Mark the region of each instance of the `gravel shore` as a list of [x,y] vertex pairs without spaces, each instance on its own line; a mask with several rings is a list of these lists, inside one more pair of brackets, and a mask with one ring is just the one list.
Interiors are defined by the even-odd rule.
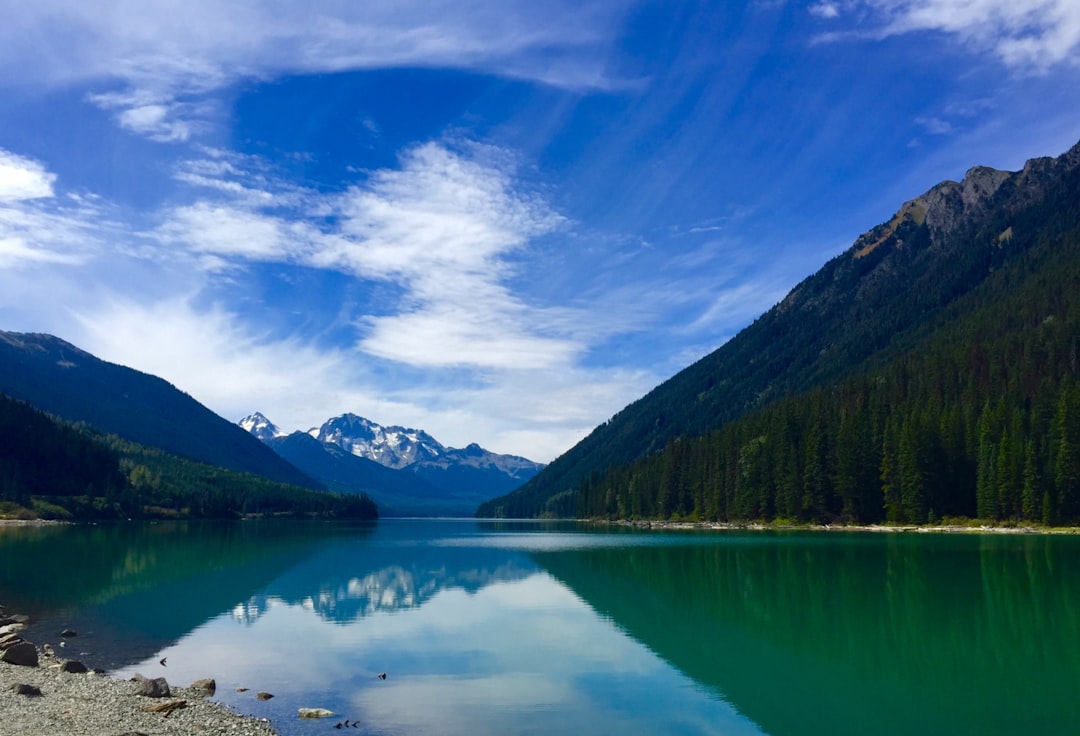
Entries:
[[[152,736],[228,735],[233,736],[271,736],[276,733],[266,722],[242,717],[219,704],[206,699],[204,692],[171,685],[171,698],[150,698],[134,694],[135,684],[94,673],[77,674],[61,671],[64,660],[43,653],[38,667],[20,666],[0,662],[0,736],[119,736],[137,734]],[[168,715],[143,711],[145,707],[185,700],[186,706],[175,709]],[[42,692],[41,696],[20,695],[14,689],[20,684],[34,686]]]

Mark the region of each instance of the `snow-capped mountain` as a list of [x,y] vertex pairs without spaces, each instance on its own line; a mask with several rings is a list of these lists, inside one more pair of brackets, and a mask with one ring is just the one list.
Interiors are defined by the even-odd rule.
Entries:
[[367,458],[387,467],[400,469],[418,462],[435,460],[447,452],[447,448],[424,431],[397,426],[385,427],[350,412],[326,421],[321,427],[309,429],[308,434],[320,441],[335,444],[354,455]]
[[264,442],[276,437],[284,436],[285,433],[280,430],[276,425],[259,412],[256,412],[246,417],[238,422],[239,426]]
[[473,443],[462,449],[446,447],[423,430],[398,426],[387,427],[350,413],[327,420],[321,427],[308,430],[311,436],[323,442],[334,444],[355,455],[373,460],[384,466],[396,469],[411,467],[416,471],[421,467],[440,468],[445,469],[456,466],[461,466],[479,469],[493,469],[522,481],[538,472],[543,465],[519,456],[492,453]]
[[480,503],[517,487],[537,473],[544,465],[518,456],[493,453],[474,443],[460,449],[445,446],[423,430],[398,426],[383,426],[354,414],[343,414],[305,432],[284,433],[265,416],[257,412],[238,423],[296,466],[333,490],[341,492],[365,492],[378,503],[383,515],[472,515]]

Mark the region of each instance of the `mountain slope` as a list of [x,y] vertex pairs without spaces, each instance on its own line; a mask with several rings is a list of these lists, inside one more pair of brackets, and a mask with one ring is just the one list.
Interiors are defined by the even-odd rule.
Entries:
[[255,474],[274,481],[312,488],[322,487],[246,432],[213,412],[160,378],[104,361],[54,336],[0,331],[0,392],[28,403],[44,411],[73,422],[85,422],[98,430],[184,457],[227,469]]
[[1070,232],[1080,223],[1080,144],[1057,159],[1033,159],[1015,174],[976,166],[959,182],[945,182],[905,204],[890,221],[859,237],[851,247],[797,286],[787,297],[718,350],[684,370],[612,418],[516,492],[480,506],[479,515],[532,515],[563,512],[574,506],[573,493],[586,478],[662,450],[673,438],[700,436],[788,396],[833,383],[896,359],[956,314],[948,310],[986,281],[994,272],[1022,260],[1030,251]]
[[365,493],[377,503],[383,516],[460,514],[464,512],[431,485],[410,473],[386,467],[368,458],[354,455],[333,444],[322,442],[303,432],[295,432],[289,435],[274,437],[266,441],[271,448],[294,465],[326,485],[328,489],[341,493]]

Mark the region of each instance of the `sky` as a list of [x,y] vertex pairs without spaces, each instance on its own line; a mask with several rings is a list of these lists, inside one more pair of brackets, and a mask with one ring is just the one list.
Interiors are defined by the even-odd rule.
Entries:
[[942,179],[958,180],[975,164],[1016,171],[1031,157],[1059,155],[1080,140],[1080,3],[1072,0],[756,0],[744,2],[306,0],[98,0],[0,1],[0,330],[52,333],[104,359],[159,375],[233,422],[259,410],[286,431],[305,430],[348,411],[380,423],[422,428],[450,447],[472,443],[547,463],[657,384],[721,345],[866,231]]

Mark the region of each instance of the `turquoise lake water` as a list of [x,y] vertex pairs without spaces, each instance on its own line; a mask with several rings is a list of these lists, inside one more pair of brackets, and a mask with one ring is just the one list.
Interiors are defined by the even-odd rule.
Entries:
[[[267,522],[144,524],[0,528],[0,603],[33,616],[27,639],[58,646],[63,627],[78,631],[61,653],[125,677],[137,672],[183,686],[203,676],[217,679],[217,698],[242,713],[269,718],[282,735],[326,733],[345,718],[361,722],[356,734],[776,734],[1080,734],[1080,538],[1063,536],[773,532],[649,532],[536,523],[384,520],[373,526]],[[324,707],[338,714],[324,721],[299,721],[298,707]],[[268,702],[254,699],[259,690],[275,694]]]

